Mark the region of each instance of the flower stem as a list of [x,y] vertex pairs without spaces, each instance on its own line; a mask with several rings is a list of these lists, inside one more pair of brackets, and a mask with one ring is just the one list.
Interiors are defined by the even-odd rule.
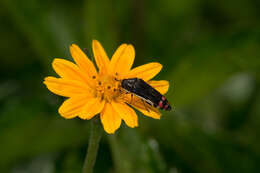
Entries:
[[91,131],[88,148],[85,159],[82,171],[82,173],[92,173],[95,163],[98,150],[99,144],[102,134],[103,131],[102,130],[101,124],[98,120],[98,118],[95,118],[91,120]]

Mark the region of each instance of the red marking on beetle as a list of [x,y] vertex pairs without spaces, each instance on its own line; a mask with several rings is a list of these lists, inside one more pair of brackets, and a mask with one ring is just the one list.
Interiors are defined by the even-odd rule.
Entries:
[[165,96],[162,96],[161,100],[162,99],[164,102],[166,100]]
[[168,108],[169,104],[167,104],[164,106],[164,110],[166,110]]
[[162,108],[163,108],[163,101],[160,101],[159,103],[159,107]]

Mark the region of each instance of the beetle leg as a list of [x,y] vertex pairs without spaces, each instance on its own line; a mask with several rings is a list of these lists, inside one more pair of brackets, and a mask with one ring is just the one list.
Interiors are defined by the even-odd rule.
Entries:
[[141,99],[144,105],[145,109],[149,112],[150,112],[147,108],[143,99]]

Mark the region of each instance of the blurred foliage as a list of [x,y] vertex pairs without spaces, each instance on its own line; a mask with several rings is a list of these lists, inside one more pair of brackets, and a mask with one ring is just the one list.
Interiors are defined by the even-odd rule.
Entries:
[[49,92],[42,83],[44,76],[55,75],[51,67],[51,61],[56,57],[71,59],[68,48],[71,43],[75,43],[90,51],[91,39],[97,39],[102,43],[110,56],[122,42],[132,43],[136,49],[135,66],[148,62],[157,61],[163,64],[164,68],[157,78],[169,80],[171,84],[167,96],[175,109],[168,113],[164,112],[161,121],[155,120],[139,115],[139,128],[131,129],[123,125],[113,137],[107,134],[103,136],[94,172],[155,173],[181,173],[192,172],[197,173],[240,172],[257,173],[260,159],[260,53],[260,1],[254,0],[207,1],[203,0],[121,1],[112,1],[78,0],[74,1],[0,0],[1,69],[0,92],[0,147],[1,151],[0,164],[1,172],[21,173],[26,172],[71,173],[80,172],[87,146],[89,131],[89,122],[78,119],[65,120],[57,114],[57,110],[63,99]]

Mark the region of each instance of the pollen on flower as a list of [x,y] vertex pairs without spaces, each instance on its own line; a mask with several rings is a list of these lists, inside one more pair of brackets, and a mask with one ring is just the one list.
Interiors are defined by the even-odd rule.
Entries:
[[121,89],[120,91],[120,86],[119,81],[115,80],[114,81],[114,77],[107,75],[101,75],[97,78],[96,79],[96,83],[95,87],[96,89],[95,96],[103,99],[108,102],[110,102],[114,100],[122,94]]

